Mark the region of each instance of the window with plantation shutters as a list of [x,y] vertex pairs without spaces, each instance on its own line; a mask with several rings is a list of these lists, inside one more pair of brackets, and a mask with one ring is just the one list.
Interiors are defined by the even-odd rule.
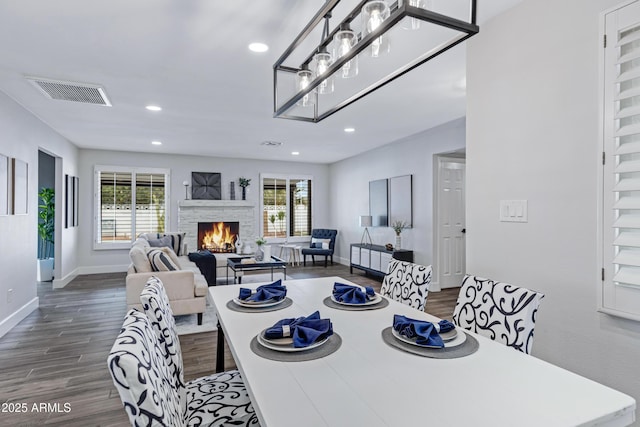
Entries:
[[604,32],[603,36],[604,56],[601,62],[603,66],[603,99],[602,112],[603,145],[602,210],[602,288],[599,296],[600,310],[610,314],[640,321],[640,1],[635,0],[622,5],[604,14]]
[[169,194],[168,190],[169,176],[169,171],[164,169],[150,169],[103,166],[95,166],[95,201],[94,205],[95,219],[95,228],[94,249],[118,249],[129,248],[137,236],[142,233],[158,233],[166,231]]

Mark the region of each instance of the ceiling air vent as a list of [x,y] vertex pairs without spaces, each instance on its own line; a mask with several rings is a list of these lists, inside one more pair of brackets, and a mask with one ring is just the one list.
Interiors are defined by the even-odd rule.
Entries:
[[47,97],[51,99],[84,103],[107,106],[112,106],[103,88],[98,85],[74,82],[62,81],[36,77],[26,77],[33,85]]

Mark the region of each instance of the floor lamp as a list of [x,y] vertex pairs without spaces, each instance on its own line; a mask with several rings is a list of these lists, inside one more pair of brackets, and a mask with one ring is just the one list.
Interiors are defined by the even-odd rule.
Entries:
[[[368,227],[372,226],[372,216],[368,215],[364,215],[360,216],[360,226],[365,228],[361,240],[361,244],[367,244],[370,246],[372,245],[372,241],[370,235],[368,231]],[[368,244],[367,242],[368,239]]]

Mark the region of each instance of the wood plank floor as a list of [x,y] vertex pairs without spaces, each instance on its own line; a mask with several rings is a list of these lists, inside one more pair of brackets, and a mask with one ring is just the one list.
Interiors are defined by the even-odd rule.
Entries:
[[[0,426],[35,426],[40,425],[63,426],[127,426],[129,423],[107,368],[106,359],[121,326],[126,311],[124,273],[79,276],[63,289],[52,290],[50,282],[37,285],[41,306],[0,340],[0,411]],[[216,332],[181,336],[181,343],[187,380],[210,374],[215,371]],[[315,277],[340,276],[355,283],[380,288],[380,281],[366,276],[360,271],[349,274],[349,268],[338,264],[326,268],[322,266],[292,267],[287,269],[288,275],[296,279]],[[459,288],[429,293],[426,311],[439,317],[451,319]],[[227,369],[236,366],[227,347],[225,361]],[[27,413],[16,413],[16,403],[26,403]]]

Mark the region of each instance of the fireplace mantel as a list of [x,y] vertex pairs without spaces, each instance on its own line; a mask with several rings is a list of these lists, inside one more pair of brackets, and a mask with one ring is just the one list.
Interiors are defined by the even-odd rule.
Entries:
[[251,208],[255,207],[254,203],[249,201],[241,200],[181,200],[177,202],[179,207],[192,207],[197,208],[201,207],[205,208],[210,207],[247,207]]

